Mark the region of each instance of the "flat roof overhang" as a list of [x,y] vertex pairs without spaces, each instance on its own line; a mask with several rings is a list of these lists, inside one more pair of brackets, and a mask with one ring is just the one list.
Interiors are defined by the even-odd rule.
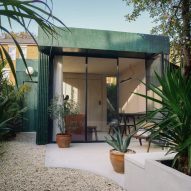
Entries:
[[151,35],[134,33],[122,32],[110,31],[90,29],[70,28],[70,31],[64,30],[61,28],[56,28],[58,36],[54,39],[46,34],[39,28],[38,42],[40,49],[40,51],[46,54],[59,55],[82,56],[103,57],[114,58],[121,57],[140,58],[144,58],[149,55],[158,54],[160,53],[169,54],[169,38],[165,36]]
[[97,50],[85,49],[81,49],[73,48],[75,49],[69,48],[49,47],[40,47],[40,51],[48,55],[55,55],[70,56],[74,56],[91,57],[109,58],[116,58],[120,57],[129,58],[137,58],[144,59],[149,56],[152,56],[154,53],[153,54],[143,53],[130,52],[122,51],[113,51]]

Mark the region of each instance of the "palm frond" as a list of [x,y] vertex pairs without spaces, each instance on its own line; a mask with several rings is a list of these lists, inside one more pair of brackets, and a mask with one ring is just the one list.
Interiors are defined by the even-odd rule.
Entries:
[[[52,14],[52,10],[49,5],[47,0],[46,2],[45,2],[41,0],[30,0],[26,1],[20,0],[0,0],[0,15],[1,19],[4,18],[8,19],[8,24],[9,22],[10,27],[12,27],[12,22],[15,22],[22,26],[31,36],[36,43],[37,43],[35,38],[33,34],[29,31],[29,26],[32,20],[33,21],[38,24],[38,26],[48,35],[53,37],[51,38],[55,38],[58,34],[57,29],[56,31],[57,25],[64,27],[60,30],[65,30],[66,28],[69,32],[70,31],[63,22]],[[2,22],[1,21],[0,29],[10,35],[11,39],[12,38],[16,45],[18,49],[24,64],[27,70],[27,64],[23,54],[20,46],[16,39],[5,26],[4,27]],[[16,73],[14,67],[12,67],[12,62],[10,59],[10,55],[9,57],[7,53],[5,53],[5,57],[10,65],[10,67],[16,82],[17,84]],[[52,0],[48,2],[52,4]],[[2,54],[1,57],[2,59]]]
[[150,139],[157,139],[163,141],[163,146],[168,148],[167,154],[172,153],[177,153],[174,159],[173,165],[178,162],[181,165],[178,165],[178,169],[185,169],[185,164],[181,162],[181,158],[188,157],[187,174],[191,174],[191,155],[190,151],[191,143],[191,136],[190,138],[191,130],[191,125],[190,121],[191,117],[191,103],[190,99],[191,95],[191,78],[187,78],[182,75],[181,68],[175,70],[167,67],[165,74],[163,76],[159,76],[156,72],[155,74],[158,81],[158,88],[155,84],[150,84],[146,87],[158,96],[154,98],[146,95],[136,94],[156,103],[160,103],[161,107],[147,113],[146,117],[141,120],[143,122],[145,119],[148,123],[154,121],[156,125],[150,128],[149,130],[151,133]]

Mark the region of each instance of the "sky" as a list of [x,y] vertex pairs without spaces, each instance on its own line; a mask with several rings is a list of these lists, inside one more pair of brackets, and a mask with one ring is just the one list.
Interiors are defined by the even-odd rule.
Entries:
[[[151,29],[154,25],[149,17],[147,13],[142,14],[137,20],[137,21],[129,23],[124,16],[128,13],[131,12],[132,8],[127,6],[125,1],[121,0],[53,0],[53,14],[61,20],[69,27],[85,28],[98,29],[107,30],[120,31],[129,32],[142,33],[149,34]],[[37,25],[33,24],[30,29],[33,33],[37,34]],[[13,29],[16,31],[20,31],[22,30],[18,25]]]

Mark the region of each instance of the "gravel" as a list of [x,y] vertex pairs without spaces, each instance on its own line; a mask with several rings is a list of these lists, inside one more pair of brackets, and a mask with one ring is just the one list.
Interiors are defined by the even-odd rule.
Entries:
[[0,190],[3,191],[123,191],[124,189],[114,183],[106,178],[96,175],[92,173],[80,170],[73,169],[55,168],[48,168],[44,166],[45,152],[45,146],[40,146],[35,144],[33,139],[26,136],[19,134],[15,140],[9,142],[3,143],[0,152],[5,151],[3,155],[0,156]]

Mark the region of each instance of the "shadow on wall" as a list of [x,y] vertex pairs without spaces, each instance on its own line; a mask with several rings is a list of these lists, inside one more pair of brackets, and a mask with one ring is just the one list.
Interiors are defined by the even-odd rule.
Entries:
[[120,75],[120,81],[126,77],[131,77],[132,79],[128,81],[121,83],[120,82],[119,97],[119,103],[121,112],[142,112],[146,111],[146,106],[145,108],[146,103],[145,99],[141,97],[134,94],[133,95],[134,92],[138,93],[145,94],[146,90],[145,86],[139,81],[141,81],[145,82],[145,61],[143,60],[139,60],[139,62],[135,63],[132,65],[130,65],[130,67]]

